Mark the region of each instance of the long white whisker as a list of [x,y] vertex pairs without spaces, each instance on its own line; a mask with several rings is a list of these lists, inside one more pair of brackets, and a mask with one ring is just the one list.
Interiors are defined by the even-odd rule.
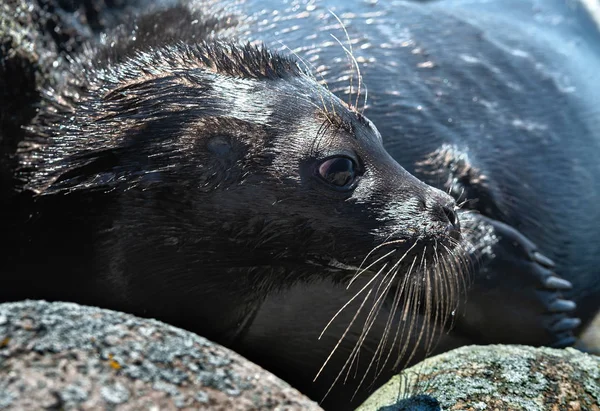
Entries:
[[[281,45],[292,53],[304,65],[306,70],[310,73],[312,77],[316,80],[312,71],[308,66],[307,61],[300,56],[281,41],[279,39],[278,41]],[[319,91],[319,96],[323,105],[322,109],[325,111],[325,115],[331,124],[332,121],[329,116],[329,112],[328,112],[323,96]],[[319,73],[325,87],[331,96],[331,92],[325,79],[321,73]],[[333,100],[330,96],[330,102],[334,115],[336,114],[335,107],[333,103]],[[313,64],[309,62],[312,67],[314,71],[319,72]],[[322,108],[316,106],[320,109]]]
[[[374,252],[383,247],[390,245],[398,244],[402,244],[406,242],[405,240],[395,240],[391,241],[387,241],[373,248],[362,261],[357,270],[357,272],[350,281],[350,285],[361,275],[374,265],[380,261],[387,256],[387,255],[380,258],[363,269],[362,267],[367,260]],[[388,238],[392,236],[390,235]]]
[[[355,274],[349,282],[349,283],[347,287],[348,289],[359,277],[361,275],[375,265],[397,251],[398,250],[394,249],[393,250],[387,253],[370,264],[366,267],[362,269],[359,267],[360,271]],[[368,254],[370,255],[372,252]]]
[[322,332],[320,334],[318,339],[321,339],[323,335],[332,323],[343,310],[351,303],[376,279],[378,275],[381,270],[377,274],[372,277],[352,298],[342,307],[340,308],[327,324],[324,328]]
[[[359,73],[358,80],[359,78],[359,85],[358,83],[359,89],[361,86],[361,82],[360,69],[357,61],[353,55],[352,56],[352,52],[347,49],[335,35],[331,34],[330,34],[339,44],[348,55],[351,59],[356,69]],[[352,108],[353,107],[356,108],[356,105],[352,107],[352,103],[348,105]],[[357,96],[357,99],[360,94],[360,89]],[[358,100],[356,100],[354,104],[358,104]],[[352,92],[352,90],[349,91]]]
[[[383,292],[379,295],[372,308],[365,322],[365,326],[369,324],[366,330],[363,328],[358,344],[355,345],[355,350],[360,348],[362,345],[372,327],[379,312],[382,306],[382,300],[387,294],[396,274],[396,272],[385,286]],[[381,338],[375,352],[354,393],[352,399],[354,397],[362,385],[371,368],[373,365],[378,352],[382,349],[382,340]],[[416,241],[394,265],[388,272],[381,282],[380,285],[384,283],[387,277],[392,271],[397,270],[401,263],[417,244]],[[372,315],[375,310],[376,312],[373,317]],[[351,357],[354,353],[354,349],[351,355]]]
[[[406,285],[411,275],[416,263],[418,256],[415,256],[412,262],[407,274],[406,274],[401,286],[397,288],[392,305],[390,316],[386,325],[386,329],[390,329],[393,323],[393,319],[396,313],[397,313],[398,307]],[[375,380],[380,376],[384,369],[392,353],[399,335],[401,328],[398,326],[395,333],[387,355],[383,363],[380,367],[378,366],[379,371],[376,373]]]
[[342,47],[349,57],[350,59],[351,72],[350,77],[350,91],[348,101],[348,105],[352,108],[351,100],[353,92],[353,83],[354,69],[358,70],[357,71],[358,83],[357,98],[356,96],[355,107],[358,108],[358,100],[360,95],[361,89],[361,82],[362,80],[360,70],[358,63],[355,58],[353,52],[352,43],[345,25],[337,15],[332,10],[328,10],[335,18],[337,20],[344,32],[348,43],[349,50],[345,48],[339,40],[334,36],[336,40]]
[[[361,311],[367,299],[370,295],[373,290],[371,289],[361,304],[355,315],[340,338],[322,366],[321,367],[318,372],[314,379],[315,380],[317,379],[337,349],[351,327],[355,321],[358,315]],[[328,323],[323,330],[319,336],[319,340],[320,339],[336,317],[370,285],[374,281],[378,278],[379,274],[387,267],[387,262],[378,272],[373,278],[368,281],[367,284],[358,291],[334,316]]]

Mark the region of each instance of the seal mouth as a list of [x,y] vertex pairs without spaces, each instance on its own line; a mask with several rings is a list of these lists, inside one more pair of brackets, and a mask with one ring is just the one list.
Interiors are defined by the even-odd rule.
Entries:
[[335,259],[332,259],[327,262],[326,263],[327,266],[331,268],[343,271],[352,271],[357,272],[355,271],[360,270],[360,267],[352,265],[345,264]]
[[[452,264],[458,271],[462,271],[462,260],[464,252],[464,247],[461,242],[461,233],[458,221],[448,224],[442,235],[430,236],[421,236],[414,239],[404,239],[398,238],[390,239],[375,247],[358,262],[344,262],[332,256],[320,256],[314,255],[305,261],[311,265],[321,267],[337,273],[346,273],[349,277],[343,277],[350,283],[354,282],[357,277],[377,275],[387,269],[395,271],[396,281],[400,281],[405,275],[409,275],[420,269],[425,270],[426,266],[444,263],[448,260],[452,260]],[[415,264],[421,268],[415,269]]]

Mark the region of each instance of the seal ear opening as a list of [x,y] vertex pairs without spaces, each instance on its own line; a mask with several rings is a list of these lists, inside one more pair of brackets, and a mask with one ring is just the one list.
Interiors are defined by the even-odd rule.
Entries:
[[207,143],[207,147],[210,152],[214,155],[220,158],[227,158],[232,150],[232,146],[229,136],[217,135],[208,139]]

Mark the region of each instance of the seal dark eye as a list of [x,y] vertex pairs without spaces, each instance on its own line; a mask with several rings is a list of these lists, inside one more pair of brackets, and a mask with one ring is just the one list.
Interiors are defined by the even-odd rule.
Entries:
[[320,177],[328,183],[340,188],[346,188],[352,184],[356,177],[356,169],[354,161],[346,157],[337,157],[326,160],[319,166],[318,170]]

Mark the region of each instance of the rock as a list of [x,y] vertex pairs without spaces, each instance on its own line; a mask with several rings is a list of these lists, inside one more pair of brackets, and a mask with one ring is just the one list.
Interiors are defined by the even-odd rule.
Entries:
[[11,0],[0,3],[0,108],[0,175],[3,187],[9,186],[13,167],[12,156],[16,150],[17,143],[22,139],[24,131],[22,127],[28,124],[35,114],[35,104],[39,101],[42,88],[50,87],[58,81],[56,69],[63,63],[58,54],[57,48],[50,34],[42,30],[46,25],[43,17],[44,13],[35,5],[23,0]]
[[64,70],[68,63],[66,55],[79,51],[85,43],[98,37],[101,32],[115,26],[135,10],[141,0],[2,0],[0,4],[0,187],[4,198],[13,186],[14,156],[18,144],[23,138],[25,128],[36,113],[36,106],[42,98],[44,91],[55,87],[65,80]]
[[117,405],[119,410],[160,409],[256,410],[263,409],[288,410],[319,410],[319,406],[278,378],[231,351],[198,336],[154,320],[144,319],[121,313],[69,303],[51,303],[40,301],[0,304],[0,409],[114,409]]
[[[381,410],[390,411],[404,409],[398,407],[402,400],[407,401],[411,396],[420,394],[422,408],[413,408],[428,411],[440,409],[473,411],[477,410],[578,411],[600,411],[600,358],[571,348],[563,350],[522,346],[491,345],[487,346],[467,346],[428,359],[402,372],[373,394],[358,410],[362,411]],[[423,399],[432,397],[440,403],[438,408],[432,402],[426,403]]]

